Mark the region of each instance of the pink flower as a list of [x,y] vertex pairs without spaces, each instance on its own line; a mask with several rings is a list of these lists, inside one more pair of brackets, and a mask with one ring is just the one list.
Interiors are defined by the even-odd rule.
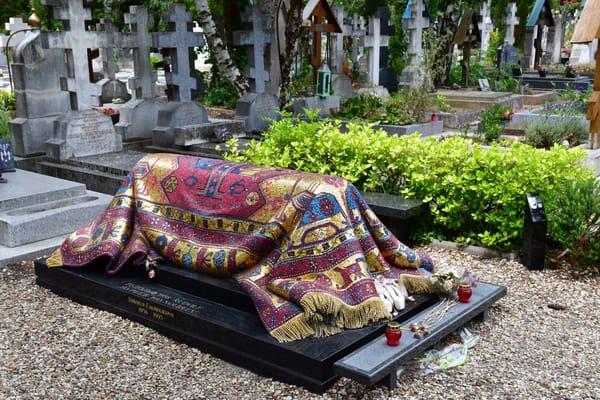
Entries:
[[506,110],[504,113],[504,117],[505,119],[509,119],[510,115],[510,111]]

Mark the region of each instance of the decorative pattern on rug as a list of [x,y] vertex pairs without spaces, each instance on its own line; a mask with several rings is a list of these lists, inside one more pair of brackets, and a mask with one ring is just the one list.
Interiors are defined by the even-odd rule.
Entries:
[[183,268],[224,277],[232,276],[249,293],[268,332],[279,341],[289,341],[309,337],[335,334],[346,328],[359,328],[390,318],[375,289],[373,275],[397,276],[401,273],[415,273],[425,259],[396,239],[368,207],[355,187],[341,178],[218,160],[168,154],[153,154],[139,161],[125,180],[108,207],[96,220],[74,232],[47,261],[48,266],[81,267],[101,261],[109,274],[115,274],[127,265],[143,265],[146,261],[163,259]]

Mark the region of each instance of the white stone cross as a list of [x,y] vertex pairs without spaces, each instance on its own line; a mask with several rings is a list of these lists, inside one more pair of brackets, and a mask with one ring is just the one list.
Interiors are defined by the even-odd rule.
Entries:
[[158,32],[153,35],[153,42],[157,48],[169,49],[169,55],[171,66],[170,71],[166,71],[166,75],[167,84],[171,85],[173,100],[182,101],[191,101],[191,91],[196,88],[197,83],[191,65],[193,60],[190,56],[190,48],[199,47],[203,47],[204,43],[204,37],[202,33],[198,32],[193,32],[192,18],[191,13],[187,12],[185,4],[171,4],[167,12],[163,14],[163,20],[169,23],[170,32]]
[[381,22],[381,18],[377,17],[371,17],[369,20],[369,35],[365,36],[365,47],[369,49],[369,74],[370,82],[375,85],[379,85],[379,71],[381,67],[380,63],[381,51],[381,47],[387,47],[389,42],[389,36],[381,34],[382,25]]
[[256,93],[264,93],[266,90],[265,82],[270,80],[269,72],[265,69],[265,59],[266,47],[273,41],[273,30],[263,30],[264,15],[258,7],[252,7],[251,12],[245,15],[245,20],[252,23],[252,31],[240,31],[234,32],[234,44],[242,46],[249,46],[253,48],[249,54],[249,66],[247,67],[246,74],[250,82],[251,90]]
[[516,15],[517,11],[517,7],[516,3],[512,2],[508,4],[506,9],[507,15],[504,19],[503,22],[506,27],[505,42],[509,44],[514,45],[515,40],[514,33],[515,26],[519,25],[519,19]]
[[408,81],[410,88],[418,87],[423,76],[422,70],[423,44],[423,30],[430,26],[430,20],[425,16],[426,6],[424,0],[410,0],[403,16],[403,23],[404,27],[409,33],[409,42],[407,50],[409,57],[409,64],[405,69],[404,75]]
[[480,13],[481,17],[481,21],[479,24],[479,28],[481,35],[481,53],[485,54],[489,45],[490,32],[492,32],[494,28],[490,14],[491,0],[486,0],[488,1],[483,2],[482,7]]

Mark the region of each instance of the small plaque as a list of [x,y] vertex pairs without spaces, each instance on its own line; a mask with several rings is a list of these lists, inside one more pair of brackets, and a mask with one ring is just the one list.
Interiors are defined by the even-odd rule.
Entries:
[[11,142],[7,140],[0,140],[0,172],[6,172],[15,171],[15,164],[14,155]]

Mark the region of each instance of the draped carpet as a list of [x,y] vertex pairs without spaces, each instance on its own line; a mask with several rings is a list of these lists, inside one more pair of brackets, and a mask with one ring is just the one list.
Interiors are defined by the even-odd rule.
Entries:
[[142,265],[148,261],[165,260],[183,268],[224,277],[233,277],[249,294],[267,331],[279,341],[289,341],[311,336],[322,336],[334,334],[346,328],[357,328],[385,320],[390,316],[377,294],[373,280],[373,275],[397,276],[401,273],[416,273],[418,266],[432,267],[427,257],[417,253],[396,239],[368,207],[355,187],[341,178],[225,161],[169,154],[152,154],[139,161],[125,180],[107,208],[98,218],[70,235],[46,262],[48,266],[82,267],[97,262],[103,263],[108,274],[115,274],[128,265]]

